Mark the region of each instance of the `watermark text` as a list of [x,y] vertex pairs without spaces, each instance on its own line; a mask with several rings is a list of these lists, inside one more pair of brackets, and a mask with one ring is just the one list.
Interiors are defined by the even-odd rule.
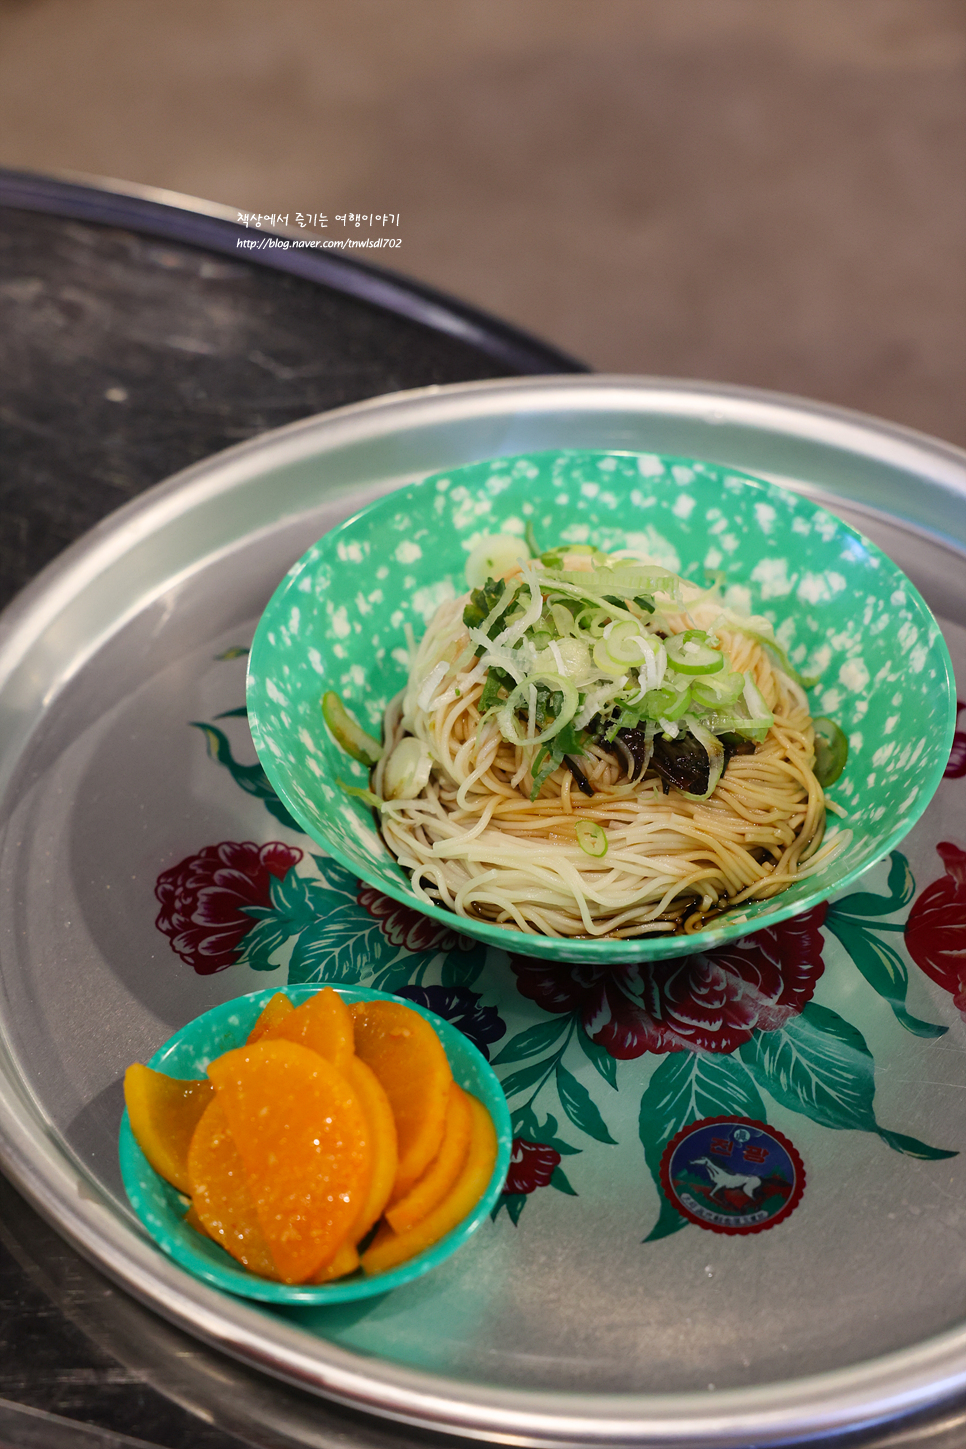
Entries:
[[401,238],[396,237],[360,238],[290,238],[271,236],[236,238],[236,248],[251,250],[274,249],[286,250],[291,249],[399,249],[402,244]]

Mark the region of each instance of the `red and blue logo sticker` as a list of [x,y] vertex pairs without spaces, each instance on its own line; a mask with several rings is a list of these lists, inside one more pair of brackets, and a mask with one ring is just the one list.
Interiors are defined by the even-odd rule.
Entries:
[[685,1127],[670,1141],[662,1157],[660,1172],[663,1191],[676,1210],[691,1222],[710,1231],[734,1235],[752,1234],[774,1227],[788,1217],[800,1201],[806,1184],[803,1161],[792,1143],[775,1128],[755,1120],[736,1116],[704,1118]]

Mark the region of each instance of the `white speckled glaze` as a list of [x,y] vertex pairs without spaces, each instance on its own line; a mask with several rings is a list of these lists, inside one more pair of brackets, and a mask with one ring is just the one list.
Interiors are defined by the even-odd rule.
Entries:
[[[464,561],[481,536],[503,532],[521,534],[530,521],[543,549],[561,541],[643,549],[657,562],[703,585],[709,572],[725,573],[725,601],[769,618],[796,668],[821,679],[809,695],[813,714],[834,718],[849,738],[849,763],[829,796],[848,813],[844,821],[829,818],[829,833],[847,827],[853,838],[826,869],[767,902],[744,906],[694,936],[617,941],[560,941],[461,918],[459,929],[486,942],[554,959],[623,961],[674,956],[728,940],[808,909],[846,885],[895,846],[918,819],[937,786],[949,754],[955,714],[951,663],[937,625],[915,587],[887,557],[857,532],[806,498],[726,468],[693,460],[613,452],[541,452],[465,466],[402,488],[348,520],[316,543],[287,573],[264,613],[252,646],[248,684],[248,715],[258,754],[276,791],[308,834],[355,873],[397,899],[425,911],[376,831],[371,812],[336,783],[367,784],[366,771],[340,751],[323,723],[319,701],[324,690],[336,690],[365,727],[378,735],[385,706],[406,680],[405,624],[418,636],[441,601],[465,591]],[[427,913],[452,922],[449,912],[431,908]]]

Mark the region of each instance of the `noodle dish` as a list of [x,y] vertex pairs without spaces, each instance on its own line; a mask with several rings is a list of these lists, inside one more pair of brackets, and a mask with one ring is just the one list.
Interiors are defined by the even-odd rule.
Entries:
[[[717,585],[704,591],[649,561],[567,544],[531,559],[520,555],[520,541],[509,535],[481,541],[482,556],[470,555],[470,573],[486,575],[478,587],[440,606],[415,651],[408,682],[386,710],[384,746],[371,778],[384,838],[424,899],[533,933],[609,938],[699,930],[725,908],[774,895],[824,862],[825,798],[816,767],[815,735],[802,680],[777,643],[769,622],[723,606]],[[847,745],[833,721],[826,722],[839,746],[842,770]],[[839,831],[833,849],[841,849],[848,836]]]
[[261,761],[284,802],[307,831],[362,878],[428,914],[448,916],[464,933],[528,954],[618,961],[684,953],[809,908],[873,863],[910,827],[941,775],[952,720],[949,659],[935,623],[913,587],[886,557],[847,526],[792,492],[706,464],[631,454],[555,453],[470,465],[391,494],[319,542],[285,579],[259,626],[251,658],[248,711]]

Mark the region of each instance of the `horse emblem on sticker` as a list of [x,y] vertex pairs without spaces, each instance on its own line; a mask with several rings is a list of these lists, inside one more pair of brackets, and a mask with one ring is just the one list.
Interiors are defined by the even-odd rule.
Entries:
[[735,1235],[756,1233],[773,1227],[789,1216],[801,1199],[806,1182],[803,1161],[792,1143],[778,1130],[756,1120],[735,1116],[719,1116],[691,1123],[676,1134],[663,1153],[660,1169],[662,1187],[671,1204],[691,1222],[712,1231]]

